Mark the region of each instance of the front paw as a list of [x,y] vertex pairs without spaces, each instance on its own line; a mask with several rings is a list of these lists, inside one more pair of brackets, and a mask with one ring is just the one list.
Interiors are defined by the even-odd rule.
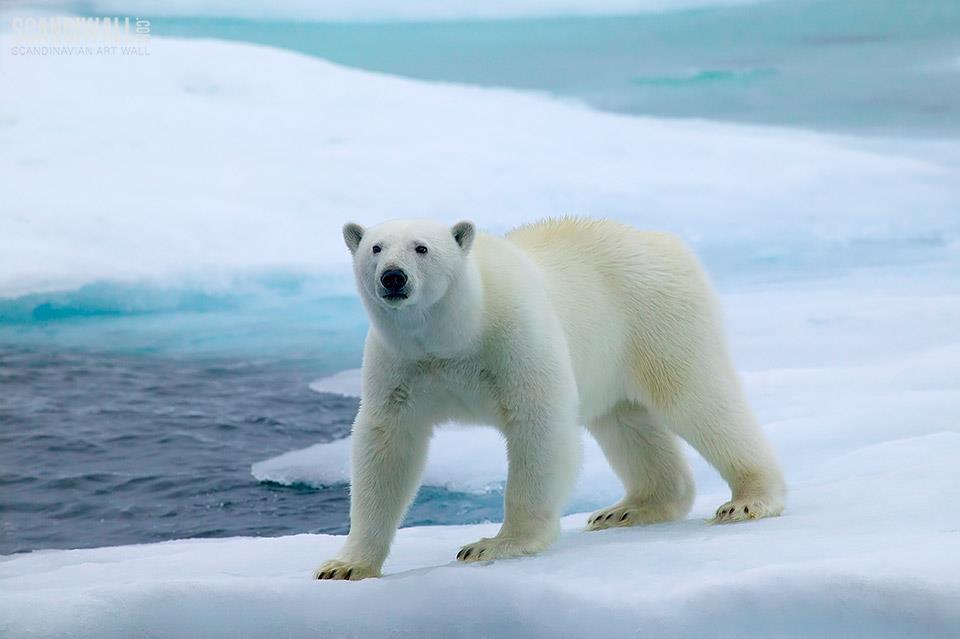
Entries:
[[546,549],[549,545],[549,541],[494,537],[492,538],[484,538],[474,543],[463,546],[457,554],[457,560],[468,563],[482,561],[488,561],[534,554]]
[[358,580],[373,577],[379,577],[381,573],[377,569],[361,564],[337,560],[330,560],[321,565],[313,574],[314,579],[325,580]]

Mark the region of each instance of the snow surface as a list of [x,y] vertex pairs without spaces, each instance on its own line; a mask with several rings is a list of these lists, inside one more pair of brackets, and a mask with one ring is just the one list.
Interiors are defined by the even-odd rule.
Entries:
[[[687,521],[625,530],[583,533],[584,513],[569,516],[560,542],[540,556],[467,567],[451,562],[459,546],[495,532],[496,524],[401,529],[382,579],[354,583],[311,581],[311,569],[335,553],[343,539],[322,534],[266,539],[195,540],[101,549],[38,552],[0,558],[0,637],[39,637],[593,636],[720,637],[954,637],[960,635],[960,283],[957,256],[960,150],[949,144],[864,141],[787,130],[648,119],[595,113],[573,104],[512,92],[420,83],[345,69],[317,60],[248,45],[152,39],[149,58],[12,57],[4,35],[0,62],[0,295],[68,287],[106,278],[134,281],[194,278],[216,286],[219,278],[274,268],[349,276],[338,227],[346,217],[370,224],[389,215],[472,216],[492,231],[548,213],[588,213],[681,232],[702,252],[766,254],[772,267],[792,259],[793,280],[742,284],[725,292],[734,350],[759,418],[782,456],[791,492],[782,518],[717,527],[704,522],[727,492],[710,468],[693,457],[700,495]],[[502,447],[495,434],[482,430],[441,430],[432,452],[427,482],[477,491],[492,490],[504,475]],[[262,462],[253,472],[280,481],[336,482],[347,477],[346,440]],[[620,492],[612,475],[591,447],[574,504],[604,506]],[[801,281],[811,263],[839,264],[866,246],[877,263]],[[324,392],[355,389],[356,372],[314,386]],[[932,256],[929,264],[903,259],[902,246]]]
[[308,386],[313,390],[320,393],[330,393],[350,397],[359,398],[362,378],[361,369],[349,369],[315,381]]
[[150,38],[149,56],[14,55],[12,35],[0,35],[0,203],[0,296],[73,288],[97,280],[160,283],[187,281],[218,288],[239,274],[274,270],[330,276],[350,289],[348,259],[339,228],[349,218],[368,225],[387,218],[414,215],[447,219],[471,217],[485,230],[500,231],[540,216],[566,214],[603,215],[640,226],[679,232],[700,250],[777,258],[826,241],[842,243],[837,253],[857,250],[859,244],[891,243],[890,251],[917,243],[955,242],[960,235],[957,145],[871,142],[793,130],[634,117],[594,112],[580,105],[513,91],[425,83],[349,69],[293,53],[237,43]]

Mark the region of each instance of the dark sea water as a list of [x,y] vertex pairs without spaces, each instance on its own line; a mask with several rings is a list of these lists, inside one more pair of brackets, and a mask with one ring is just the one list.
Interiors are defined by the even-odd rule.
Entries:
[[[248,358],[208,359],[0,346],[0,554],[43,548],[67,548],[124,544],[190,537],[264,536],[308,532],[345,533],[348,529],[349,495],[345,485],[318,488],[260,483],[249,472],[252,463],[286,451],[347,436],[358,405],[356,399],[312,392],[306,385],[316,375],[303,365],[263,363]],[[482,521],[499,513],[498,497],[488,501],[444,491],[423,490],[408,518],[408,524]]]
[[239,535],[271,535],[308,530],[339,532],[345,528],[348,497],[345,488],[324,491],[258,484],[250,475],[251,462],[289,449],[347,435],[356,407],[355,400],[310,392],[304,373],[241,361],[189,361],[157,357],[10,348],[0,349],[0,494],[0,553],[40,548],[109,545],[184,537]]

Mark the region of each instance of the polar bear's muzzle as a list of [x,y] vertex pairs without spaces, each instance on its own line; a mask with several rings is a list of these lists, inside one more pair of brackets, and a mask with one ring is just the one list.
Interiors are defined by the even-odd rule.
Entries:
[[388,300],[402,300],[408,297],[407,285],[408,281],[407,275],[402,269],[396,268],[392,268],[383,272],[379,279],[381,290],[381,296]]

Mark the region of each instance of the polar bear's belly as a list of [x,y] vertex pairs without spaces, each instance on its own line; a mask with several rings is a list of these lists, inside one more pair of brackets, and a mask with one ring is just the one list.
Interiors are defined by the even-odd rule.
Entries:
[[595,290],[580,298],[576,304],[564,303],[564,295],[560,293],[553,306],[558,316],[566,338],[566,344],[577,385],[581,419],[585,423],[604,415],[628,394],[632,373],[629,363],[632,353],[628,335],[630,330],[624,317],[617,307],[617,300],[604,291]]

